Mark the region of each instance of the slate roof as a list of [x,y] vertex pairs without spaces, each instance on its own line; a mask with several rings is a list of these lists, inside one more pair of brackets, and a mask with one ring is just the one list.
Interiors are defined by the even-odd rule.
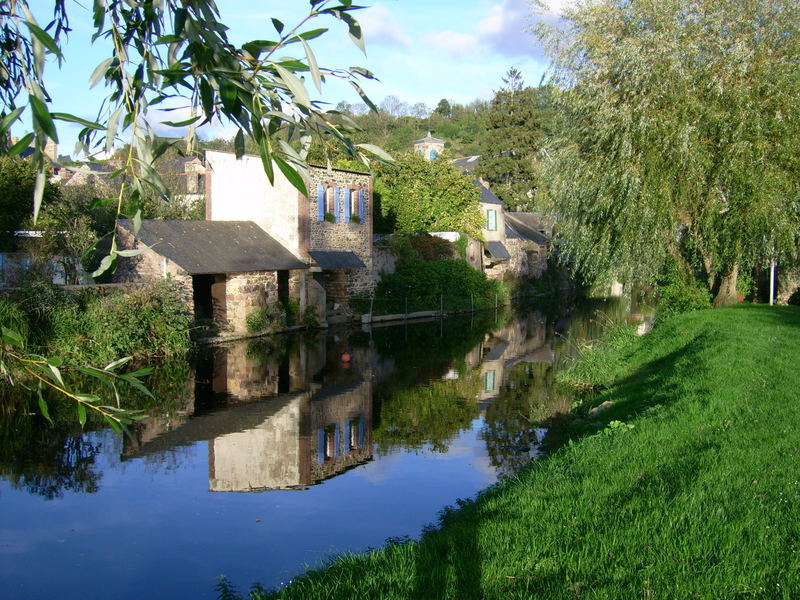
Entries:
[[348,251],[331,251],[313,250],[308,253],[322,270],[344,269],[365,268],[367,267],[355,253]]
[[433,137],[429,131],[427,136],[414,141],[413,143],[414,145],[427,142],[430,143],[440,143],[444,145],[445,141],[441,139]]
[[479,180],[476,180],[472,183],[477,186],[481,189],[481,196],[480,203],[501,205],[503,204],[502,200],[497,197],[493,192],[484,186]]
[[522,239],[535,242],[540,245],[546,245],[549,240],[549,235],[552,231],[552,224],[548,218],[538,213],[506,212],[505,217],[507,238],[518,239]]
[[454,159],[450,162],[455,167],[465,173],[471,173],[474,168],[478,165],[480,159],[480,155],[476,155],[467,157],[462,158]]
[[486,242],[486,248],[492,258],[499,259],[510,259],[510,254],[502,242],[496,241]]
[[[298,269],[305,269],[309,267],[252,221],[195,221],[173,220],[144,220],[136,237],[143,243],[153,247],[153,251],[169,259],[191,274],[233,273],[251,271],[268,271]],[[133,225],[131,220],[120,220],[120,226],[133,234]]]

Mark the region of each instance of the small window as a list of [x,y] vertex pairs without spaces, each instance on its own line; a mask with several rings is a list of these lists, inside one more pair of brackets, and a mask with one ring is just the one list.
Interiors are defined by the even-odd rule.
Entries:
[[332,214],[336,213],[335,208],[336,200],[335,196],[335,192],[333,187],[328,187],[326,190],[326,205],[325,212]]
[[436,149],[431,149],[430,152],[429,157],[430,161],[432,161],[436,159],[438,155],[438,151],[437,153]]
[[487,211],[487,220],[486,229],[490,231],[497,231],[497,211],[491,209]]
[[495,390],[496,378],[496,370],[489,370],[484,375],[484,391],[488,393]]

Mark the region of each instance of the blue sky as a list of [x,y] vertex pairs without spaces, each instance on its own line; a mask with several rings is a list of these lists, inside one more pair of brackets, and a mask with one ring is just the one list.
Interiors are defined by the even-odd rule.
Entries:
[[[423,102],[433,109],[441,98],[467,103],[477,98],[488,99],[500,85],[502,75],[512,66],[519,70],[527,84],[538,84],[547,66],[541,48],[529,30],[534,21],[529,0],[365,0],[366,9],[355,13],[365,33],[367,55],[362,54],[349,39],[345,25],[333,20],[320,20],[309,27],[329,26],[331,30],[311,44],[321,66],[334,67],[362,66],[369,69],[379,78],[380,82],[365,82],[364,87],[371,99],[379,104],[386,96],[393,95],[410,105]],[[88,80],[95,66],[107,56],[101,47],[90,45],[91,25],[88,8],[91,2],[68,2],[73,31],[65,51],[65,62],[60,71],[55,63],[48,66],[49,90],[55,102],[52,109],[94,119],[103,97],[102,89],[88,90]],[[255,39],[269,39],[275,36],[270,17],[280,18],[289,27],[307,14],[308,2],[296,0],[277,2],[270,0],[218,0],[222,21],[230,27],[229,35],[236,44]],[[333,82],[323,88],[322,98],[334,105],[341,100],[356,104],[360,99],[349,86]],[[61,125],[59,153],[72,153],[76,131]],[[50,1],[34,0],[31,5],[42,10],[36,13],[41,23],[47,23]],[[231,131],[219,125],[204,135],[230,137]],[[551,11],[558,11],[564,0],[550,0]]]

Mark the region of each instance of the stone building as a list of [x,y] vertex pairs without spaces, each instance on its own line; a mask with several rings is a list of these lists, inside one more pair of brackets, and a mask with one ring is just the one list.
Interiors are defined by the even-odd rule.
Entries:
[[429,131],[426,137],[413,141],[413,151],[428,160],[433,160],[443,152],[445,147],[445,141],[434,137],[433,137]]
[[132,221],[123,220],[119,222],[118,237],[122,249],[150,248],[137,256],[121,258],[113,280],[118,283],[139,282],[170,278],[181,286],[187,306],[197,319],[211,319],[233,333],[247,332],[246,316],[257,309],[275,305],[290,298],[296,299],[301,308],[307,265],[254,223],[247,221],[214,222],[200,221],[144,220],[135,235]]
[[309,303],[323,307],[318,315],[324,324],[326,314],[337,308],[346,308],[349,295],[372,291],[374,283],[370,275],[373,260],[372,249],[373,216],[371,175],[360,172],[311,166],[309,170],[308,195],[301,195],[276,168],[273,184],[267,180],[260,157],[245,156],[240,159],[229,153],[208,151],[206,155],[206,218],[213,221],[252,220],[293,253],[308,263],[311,274],[307,286]]

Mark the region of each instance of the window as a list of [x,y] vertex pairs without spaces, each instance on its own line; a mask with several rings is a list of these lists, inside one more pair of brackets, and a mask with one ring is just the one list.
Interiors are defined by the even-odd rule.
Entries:
[[490,231],[497,231],[497,211],[491,209],[487,211],[487,220],[486,229]]
[[487,393],[491,392],[495,390],[496,376],[496,370],[491,370],[484,373],[484,391]]
[[430,152],[429,156],[429,160],[432,161],[436,159],[438,155],[436,149],[431,149]]
[[325,196],[326,200],[325,208],[325,212],[332,214],[336,213],[336,207],[335,188],[331,187],[327,187]]

